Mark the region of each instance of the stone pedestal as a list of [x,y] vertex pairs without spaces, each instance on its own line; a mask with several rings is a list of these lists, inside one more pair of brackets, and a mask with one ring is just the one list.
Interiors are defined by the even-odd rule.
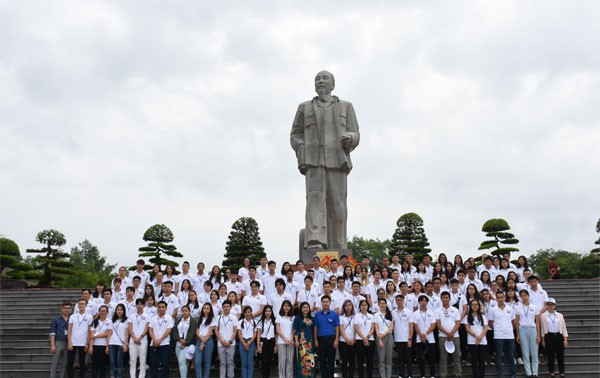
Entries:
[[332,258],[336,258],[339,262],[341,256],[344,255],[348,256],[352,256],[352,250],[348,249],[301,249],[299,258],[306,264],[312,264],[312,260],[315,256],[319,256],[322,261],[325,256],[329,256]]

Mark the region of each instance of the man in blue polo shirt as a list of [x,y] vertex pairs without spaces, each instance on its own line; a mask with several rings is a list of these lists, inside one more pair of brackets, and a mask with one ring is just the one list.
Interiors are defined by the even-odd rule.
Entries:
[[321,298],[322,310],[317,312],[315,316],[315,327],[314,331],[315,339],[315,345],[318,349],[318,354],[320,362],[321,374],[322,378],[333,378],[334,374],[334,362],[336,350],[338,346],[339,336],[339,315],[333,311],[330,311],[331,299],[329,295],[325,295]]
[[53,356],[50,375],[51,378],[57,378],[55,377],[65,378],[67,374],[68,352],[68,344],[67,339],[68,323],[71,311],[71,303],[68,301],[64,301],[61,306],[61,314],[57,316],[52,320],[50,328],[50,336],[51,352]]

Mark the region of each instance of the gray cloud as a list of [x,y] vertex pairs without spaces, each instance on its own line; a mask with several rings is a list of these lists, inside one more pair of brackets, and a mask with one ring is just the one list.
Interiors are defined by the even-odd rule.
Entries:
[[600,140],[599,55],[592,46],[599,27],[593,18],[599,7],[591,1],[565,5],[560,2],[546,2],[543,7],[514,2],[457,7],[453,4],[371,5],[350,2],[342,8],[334,4],[301,7],[279,2],[178,5],[107,2],[73,4],[20,2],[0,8],[0,136],[4,142],[0,158],[0,232],[15,239],[23,249],[33,246],[36,232],[49,226],[63,230],[72,246],[86,237],[98,245],[111,261],[132,264],[144,230],[156,222],[171,226],[178,246],[191,260],[202,259],[208,264],[219,263],[232,222],[243,215],[257,218],[268,254],[278,261],[295,259],[298,231],[303,224],[304,190],[288,140],[296,104],[313,96],[312,77],[321,68],[331,69],[337,77],[336,94],[355,103],[363,138],[353,157],[356,166],[350,177],[349,234],[388,239],[403,212],[416,211],[423,216],[434,252],[474,254],[483,235],[479,230],[486,218],[503,217],[509,221],[525,253],[548,247],[585,251],[591,249],[599,207],[593,196],[600,190],[600,162],[595,156]]

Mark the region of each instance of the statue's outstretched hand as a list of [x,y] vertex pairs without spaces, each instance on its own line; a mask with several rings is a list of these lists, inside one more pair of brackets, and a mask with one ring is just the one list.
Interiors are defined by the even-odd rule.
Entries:
[[308,167],[306,164],[303,164],[299,166],[299,170],[302,175],[305,175],[306,171],[307,173]]
[[348,149],[351,147],[352,143],[352,136],[350,135],[344,134],[346,135],[342,135],[341,140],[342,146],[344,149]]

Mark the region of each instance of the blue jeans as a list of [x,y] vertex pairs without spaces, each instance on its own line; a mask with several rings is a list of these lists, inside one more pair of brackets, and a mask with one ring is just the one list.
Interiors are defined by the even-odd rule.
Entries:
[[538,345],[536,339],[537,332],[535,327],[522,327],[519,329],[520,337],[520,342],[522,355],[526,374],[528,376],[532,375],[537,376],[538,374]]
[[166,345],[162,346],[157,346],[159,347],[150,346],[150,350],[151,372],[151,378],[158,378],[159,362],[162,366],[162,378],[169,378],[169,370],[170,354],[171,350],[170,345]]
[[[212,338],[209,338],[207,342],[204,346],[203,350],[198,349],[202,343],[198,340],[196,343],[195,360],[195,369],[197,378],[208,378],[209,376],[211,365],[211,360],[214,347],[214,343]],[[204,366],[201,364],[204,363]]]
[[515,377],[516,375],[515,361],[514,359],[515,339],[494,339],[494,344],[496,352],[495,363],[498,377],[503,377],[503,369],[502,365],[504,349],[506,346],[509,363],[509,369],[510,377]]
[[[255,351],[255,347],[256,343],[254,342],[251,343],[248,350],[245,349],[241,342],[239,344],[239,350],[242,363],[242,378],[252,378],[253,374],[254,357]],[[246,339],[244,341],[246,342],[250,339]]]
[[[110,371],[109,375],[112,377],[123,378],[123,349],[122,345],[110,345],[109,349],[110,357]],[[115,372],[115,368],[118,370]]]

